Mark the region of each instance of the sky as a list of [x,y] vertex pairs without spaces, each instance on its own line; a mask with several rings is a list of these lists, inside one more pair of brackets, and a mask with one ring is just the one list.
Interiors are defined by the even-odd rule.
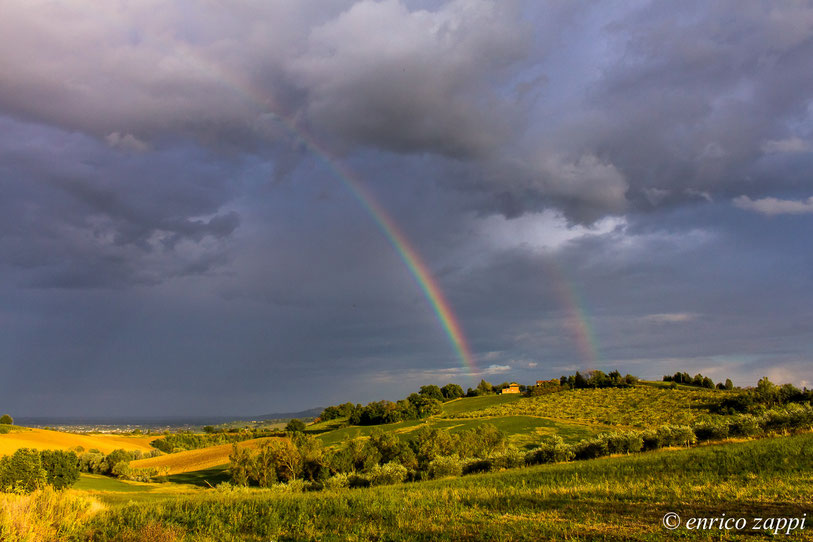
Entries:
[[12,0],[3,3],[0,29],[0,410],[21,416],[244,415],[403,397],[425,384],[528,383],[594,368],[656,379],[679,370],[752,386],[761,376],[806,387],[813,383],[813,69],[813,2],[714,2],[424,1],[390,0],[109,2]]

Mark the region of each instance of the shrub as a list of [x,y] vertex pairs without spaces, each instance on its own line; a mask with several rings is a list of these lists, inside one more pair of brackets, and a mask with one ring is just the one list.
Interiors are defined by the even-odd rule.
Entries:
[[713,440],[718,440],[727,438],[729,433],[729,425],[725,420],[715,419],[706,419],[694,425],[694,432],[698,441]]
[[370,472],[368,476],[371,486],[388,485],[402,482],[407,478],[408,469],[399,463],[394,462],[390,462],[382,466],[376,465]]
[[42,465],[40,454],[35,450],[21,447],[10,456],[4,456],[0,461],[0,491],[14,493],[30,493],[45,486],[48,475]]
[[499,469],[508,469],[521,467],[525,465],[525,457],[516,447],[510,447],[501,454],[494,455],[492,459],[494,468]]
[[289,493],[303,493],[309,484],[305,481],[300,479],[294,479],[284,483],[279,483],[273,484],[268,488],[274,492]]
[[428,476],[433,479],[451,476],[460,476],[462,473],[462,464],[460,460],[457,456],[439,456],[429,462],[427,472]]
[[608,454],[618,454],[623,453],[627,454],[641,451],[643,447],[643,439],[641,433],[632,431],[626,432],[613,433],[605,436],[607,447]]
[[90,451],[92,452],[85,452],[79,456],[79,468],[80,472],[84,472],[96,474],[105,474],[110,471],[108,463],[105,460],[104,454]]
[[679,446],[688,446],[696,442],[696,437],[694,432],[691,427],[687,426],[664,425],[656,429],[656,433],[660,447]]
[[348,487],[353,488],[363,488],[370,487],[370,482],[368,478],[362,475],[358,474],[351,474],[348,478]]
[[306,427],[304,422],[298,419],[291,419],[288,423],[285,428],[286,431],[291,432],[299,433],[304,431]]
[[728,424],[729,434],[733,436],[753,436],[759,434],[761,431],[759,421],[755,416],[748,414],[742,414],[733,417],[730,419]]
[[471,459],[463,464],[462,470],[462,474],[466,475],[468,474],[483,473],[491,471],[493,466],[491,460],[487,459]]
[[345,473],[338,473],[324,481],[324,486],[328,489],[336,489],[347,488],[349,485],[349,480],[350,476]]
[[560,436],[555,435],[544,440],[538,449],[526,453],[525,460],[528,465],[568,461],[574,458],[574,454],[572,448],[564,442]]
[[78,458],[74,452],[55,450],[44,450],[40,452],[41,463],[46,472],[46,482],[51,485],[56,489],[63,489],[72,486],[79,478],[79,462]]
[[599,437],[592,439],[582,440],[573,447],[574,457],[579,460],[596,458],[608,455],[607,440],[605,439],[606,435],[600,435]]

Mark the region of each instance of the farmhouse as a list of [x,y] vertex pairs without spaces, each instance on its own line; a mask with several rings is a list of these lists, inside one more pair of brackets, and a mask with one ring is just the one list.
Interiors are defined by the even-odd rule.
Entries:
[[520,393],[519,384],[512,382],[509,386],[509,387],[501,389],[501,394],[509,394],[513,393],[518,394]]

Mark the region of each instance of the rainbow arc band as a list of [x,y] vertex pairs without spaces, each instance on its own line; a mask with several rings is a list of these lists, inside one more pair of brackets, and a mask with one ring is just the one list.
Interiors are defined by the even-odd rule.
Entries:
[[225,85],[282,125],[314,155],[320,158],[337,179],[344,184],[386,237],[408,269],[428,301],[463,366],[464,371],[477,379],[480,375],[460,322],[430,270],[392,218],[363,184],[352,170],[335,158],[311,136],[297,126],[293,120],[281,114],[266,90],[258,87],[243,75],[220,64],[211,61],[187,46],[180,51],[189,68],[195,69]]

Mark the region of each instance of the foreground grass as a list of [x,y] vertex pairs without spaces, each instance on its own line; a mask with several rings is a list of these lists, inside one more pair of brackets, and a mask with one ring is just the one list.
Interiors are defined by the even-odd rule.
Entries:
[[[111,506],[65,538],[103,540],[140,540],[138,532],[156,532],[167,540],[522,540],[558,539],[579,540],[668,540],[677,538],[752,539],[753,532],[738,533],[667,531],[660,524],[665,512],[675,512],[686,518],[694,516],[787,517],[813,516],[813,434],[658,452],[513,470],[498,473],[361,490],[341,490],[304,494],[279,494],[268,490],[204,491],[156,501]],[[811,539],[804,532],[782,537],[786,540]]]

